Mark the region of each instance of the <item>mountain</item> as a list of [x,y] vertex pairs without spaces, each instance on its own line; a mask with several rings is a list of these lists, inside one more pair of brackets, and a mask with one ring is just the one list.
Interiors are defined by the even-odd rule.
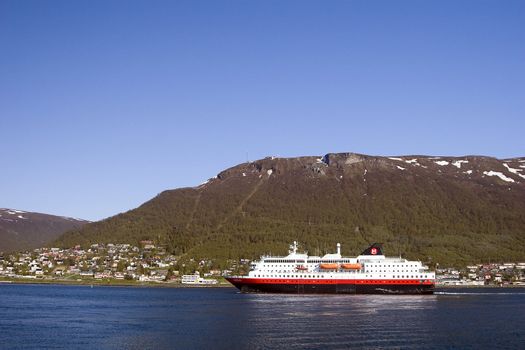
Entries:
[[89,222],[83,220],[57,216],[4,208],[0,208],[0,252],[27,250],[43,246],[58,237],[65,232],[72,229],[79,228]]
[[136,243],[145,238],[165,245],[173,252],[184,256],[218,258],[256,257],[265,252],[284,253],[290,241],[299,240],[313,255],[335,250],[335,242],[341,242],[343,253],[354,256],[371,242],[382,242],[387,255],[402,254],[407,257],[445,264],[461,264],[485,261],[525,260],[525,158],[501,159],[481,156],[447,157],[411,156],[385,157],[346,153],[331,153],[323,157],[269,158],[241,164],[224,171],[200,186],[166,191],[135,209],[66,233],[55,242],[63,246],[101,242],[123,242]]

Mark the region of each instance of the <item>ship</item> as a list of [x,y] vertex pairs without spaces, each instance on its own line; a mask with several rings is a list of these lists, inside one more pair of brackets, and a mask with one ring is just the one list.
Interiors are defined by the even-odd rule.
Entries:
[[303,294],[432,294],[435,287],[435,273],[419,261],[411,261],[398,257],[386,257],[383,253],[382,244],[378,243],[372,244],[356,257],[342,257],[341,252],[341,245],[337,243],[335,253],[318,256],[309,256],[307,252],[299,253],[297,242],[293,242],[287,256],[263,256],[257,261],[253,261],[250,265],[250,270],[246,276],[226,276],[227,280],[242,292],[249,293],[280,293]]

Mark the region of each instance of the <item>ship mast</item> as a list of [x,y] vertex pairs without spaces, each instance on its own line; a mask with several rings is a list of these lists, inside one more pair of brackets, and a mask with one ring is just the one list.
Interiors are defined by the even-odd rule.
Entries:
[[289,253],[292,254],[290,253],[296,254],[297,252],[297,241],[294,241],[292,246],[291,244],[290,247]]

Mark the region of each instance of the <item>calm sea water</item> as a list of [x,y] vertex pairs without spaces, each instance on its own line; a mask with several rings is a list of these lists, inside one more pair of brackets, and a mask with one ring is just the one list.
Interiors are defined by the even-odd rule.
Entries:
[[525,348],[525,289],[448,289],[431,296],[331,295],[312,296],[239,294],[234,288],[179,289],[149,288],[29,285],[0,285],[0,349],[268,349],[277,348],[300,349],[397,348],[405,349],[452,348],[462,349]]

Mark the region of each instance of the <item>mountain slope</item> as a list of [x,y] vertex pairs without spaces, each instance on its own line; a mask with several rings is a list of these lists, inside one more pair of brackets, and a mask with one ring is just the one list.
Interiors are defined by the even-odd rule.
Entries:
[[407,257],[449,263],[461,263],[485,260],[525,260],[525,158],[502,160],[481,156],[449,157],[409,156],[395,157],[380,157],[341,152],[322,157],[268,158],[231,167],[201,186],[166,191],[136,209],[67,233],[56,242],[66,246],[96,242],[135,242],[147,238],[168,246],[172,252],[199,257],[254,257],[264,252],[284,253],[289,242],[299,239],[312,254],[333,250],[334,242],[342,242],[344,254],[356,254],[371,241],[383,241],[387,255],[401,253]]
[[0,251],[15,251],[31,249],[41,247],[60,236],[60,235],[69,230],[82,227],[87,221],[76,219],[18,210],[4,208],[0,208]]

